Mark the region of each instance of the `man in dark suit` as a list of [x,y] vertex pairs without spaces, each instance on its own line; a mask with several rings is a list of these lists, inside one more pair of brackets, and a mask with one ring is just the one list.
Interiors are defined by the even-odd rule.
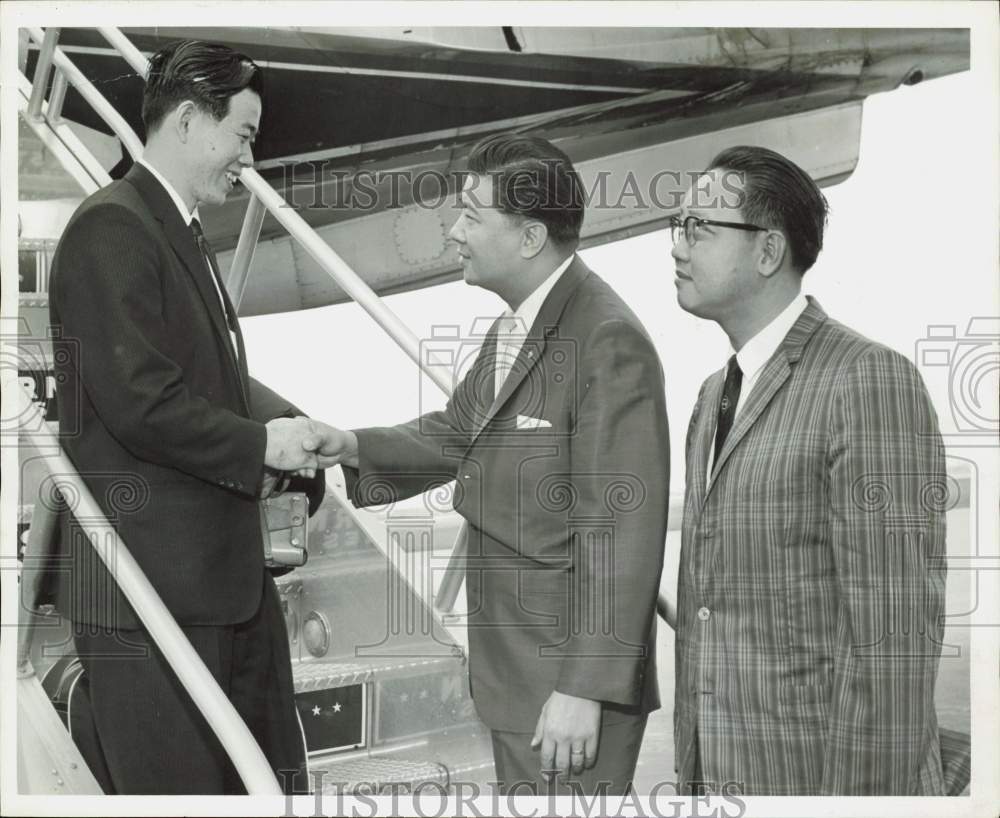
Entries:
[[[300,446],[308,424],[289,403],[249,378],[241,330],[197,220],[199,205],[222,203],[243,169],[252,163],[251,147],[261,114],[261,77],[256,64],[226,47],[188,41],[168,46],[153,56],[142,104],[147,136],[144,156],[124,177],[88,198],[74,214],[57,248],[51,279],[51,322],[58,335],[56,359],[61,427],[80,430],[63,439],[64,448],[159,595],[257,738],[274,769],[302,772],[306,759],[294,702],[287,638],[274,583],[264,565],[258,500],[271,492],[284,470],[311,473],[317,460]],[[232,765],[90,545],[67,514],[58,595],[60,611],[75,623],[75,646],[86,668],[97,735],[111,789],[120,794],[218,794],[244,791]],[[322,497],[321,475],[312,488]]]
[[[630,308],[574,254],[584,214],[581,182],[565,153],[540,138],[501,134],[474,147],[462,199],[463,210],[450,235],[457,244],[466,282],[496,292],[510,307],[490,328],[477,358],[444,409],[395,427],[342,432],[327,427],[320,443],[321,463],[344,462],[352,498],[358,506],[407,497],[457,477],[455,508],[469,523],[469,555],[466,567],[471,689],[479,716],[492,729],[496,776],[505,789],[523,794],[548,787],[564,793],[568,782],[593,793],[605,782],[612,792],[623,792],[631,780],[648,713],[659,706],[654,655],[656,602],[664,548],[669,474],[669,445],[662,370],[654,346]],[[542,771],[558,771],[565,776],[544,781]]]
[[801,294],[802,278],[821,250],[827,204],[812,179],[788,159],[760,147],[737,147],[722,152],[689,193],[673,225],[677,296],[682,309],[720,324],[735,350],[728,365],[709,377],[701,388],[687,434],[687,475],[679,581],[676,663],[675,745],[679,778],[754,795],[938,795],[945,791],[933,689],[940,657],[945,584],[945,508],[948,489],[938,422],[922,380],[910,360],[829,318],[817,302]]

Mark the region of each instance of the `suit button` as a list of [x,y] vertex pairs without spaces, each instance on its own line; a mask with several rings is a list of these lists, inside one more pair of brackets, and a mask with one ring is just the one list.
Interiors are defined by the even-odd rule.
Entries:
[[463,477],[463,479],[468,480],[470,479],[470,475],[468,474],[464,474]]
[[697,613],[698,618],[703,621],[707,621],[710,617],[711,614],[709,609],[706,607],[700,607]]
[[714,537],[714,528],[710,526],[707,526],[703,529],[702,534],[703,538],[708,539]]

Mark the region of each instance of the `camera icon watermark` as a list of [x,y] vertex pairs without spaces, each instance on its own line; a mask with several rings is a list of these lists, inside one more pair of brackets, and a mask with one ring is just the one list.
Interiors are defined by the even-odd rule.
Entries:
[[[41,431],[45,423],[62,420],[60,431],[72,435],[79,429],[79,407],[58,407],[57,396],[62,397],[65,391],[61,388],[69,376],[67,364],[74,358],[74,350],[79,346],[77,340],[63,338],[59,332],[48,329],[43,337],[33,332],[25,318],[4,320],[0,332],[0,378],[7,393],[0,416],[0,446],[18,446],[21,433],[31,434]],[[73,397],[78,403],[78,390],[73,390]]]
[[[553,420],[558,408],[566,405],[566,390],[576,388],[578,362],[577,341],[561,337],[556,326],[528,327],[517,317],[485,318],[475,318],[468,333],[463,333],[459,325],[440,325],[433,328],[431,338],[420,341],[420,360],[425,372],[421,379],[419,394],[420,432],[426,436],[437,437],[461,435],[470,440],[486,435],[518,433],[539,433],[564,436],[573,434],[574,430]],[[452,386],[449,422],[444,424],[435,410],[441,403],[436,386],[429,390],[425,385],[433,371],[441,373]]]
[[998,446],[1000,439],[1000,317],[978,316],[970,319],[964,335],[959,335],[956,325],[929,325],[926,337],[915,342],[915,359],[932,395],[947,394],[949,414],[940,418],[942,438],[947,446]]
[[384,518],[384,588],[373,588],[369,597],[374,612],[382,608],[383,616],[375,613],[369,623],[378,637],[376,641],[355,643],[354,656],[361,658],[410,657],[414,658],[455,657],[462,653],[442,624],[433,606],[435,578],[449,565],[454,535],[437,542],[437,517],[451,513],[456,504],[461,505],[466,489],[462,482],[455,482],[450,473],[428,471],[420,473],[365,475],[354,484],[352,495],[371,511]]

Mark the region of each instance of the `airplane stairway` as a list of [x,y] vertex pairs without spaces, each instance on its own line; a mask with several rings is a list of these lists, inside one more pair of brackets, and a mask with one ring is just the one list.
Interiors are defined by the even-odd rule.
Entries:
[[[341,495],[331,489],[307,526],[307,564],[276,580],[289,634],[297,703],[309,752],[312,783],[326,791],[358,792],[409,791],[426,781],[446,786],[462,780],[485,784],[493,773],[488,732],[478,720],[468,690],[465,653],[461,645],[441,624],[434,612],[418,597]],[[49,425],[55,426],[55,398],[47,296],[42,290],[55,238],[23,240],[19,256],[21,285],[19,327],[21,378],[45,405]],[[37,629],[31,648],[32,665],[46,690],[54,700],[62,678],[69,679],[75,667],[64,658],[73,651],[69,624],[49,604],[42,607],[44,626]],[[18,507],[19,552],[23,546],[46,475],[40,460],[22,450],[20,461],[21,495]],[[387,538],[414,558],[429,557],[431,545],[424,523],[403,517],[404,531],[390,521]],[[53,776],[53,787],[66,776]],[[301,495],[290,495],[287,501],[301,500]]]
[[[276,580],[289,636],[297,705],[308,750],[313,785],[327,792],[407,792],[427,781],[446,787],[462,780],[485,785],[493,772],[488,730],[478,721],[468,689],[465,651],[413,591],[340,495],[331,490],[307,526],[308,563]],[[59,618],[51,603],[42,606],[44,626],[38,628],[31,649],[32,666],[63,719],[68,722],[65,702],[60,704],[76,674],[69,621]],[[19,533],[23,541],[33,517],[33,502],[46,476],[30,456],[22,456]],[[430,543],[411,530],[416,555],[429,553]],[[51,373],[30,373],[41,384],[51,379]],[[33,307],[27,313],[32,320],[45,315],[44,310]],[[301,495],[290,495],[282,502],[301,501]],[[398,528],[391,538],[398,541]]]
[[[307,525],[308,562],[277,580],[289,635],[297,700],[314,785],[326,792],[407,792],[427,781],[445,787],[460,781],[488,782],[493,772],[488,730],[478,721],[469,695],[465,653],[459,640],[444,627],[432,609],[401,574],[398,566],[431,555],[424,525],[410,521],[406,532],[390,525],[384,545],[372,536],[343,495],[331,489]],[[94,156],[79,154],[44,121],[29,123],[23,108],[19,120],[19,314],[15,324],[3,326],[3,343],[16,346],[19,380],[43,407],[47,424],[55,431],[57,390],[48,317],[48,272],[58,239],[75,207],[93,188]],[[32,686],[32,718],[22,722],[22,732],[36,737],[47,751],[33,751],[21,791],[59,793],[100,791],[80,763],[87,756],[85,741],[74,743],[66,729],[60,733],[54,713],[69,724],[65,696],[72,696],[77,673],[69,624],[44,597],[30,647],[31,665],[40,684]],[[18,555],[21,559],[39,493],[45,490],[46,473],[41,460],[23,446],[19,449]],[[48,711],[39,710],[43,689],[52,703]],[[304,502],[302,495],[288,495],[280,503]],[[404,560],[390,558],[388,547]]]
[[[465,652],[416,596],[340,498],[331,491],[308,526],[308,564],[277,580],[291,648],[297,706],[308,750],[312,784],[326,792],[408,792],[428,781],[446,787],[461,781],[485,786],[493,772],[489,732],[477,719],[468,688]],[[57,617],[51,604],[42,607],[50,626],[39,628],[31,650],[32,664],[65,723],[68,717],[64,700],[76,674],[69,622]],[[24,505],[21,516],[30,523],[32,506]]]

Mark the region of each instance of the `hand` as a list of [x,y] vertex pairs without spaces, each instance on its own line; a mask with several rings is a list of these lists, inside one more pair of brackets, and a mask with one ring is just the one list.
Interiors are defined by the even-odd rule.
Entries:
[[552,770],[567,776],[570,770],[578,776],[585,768],[592,768],[596,761],[600,734],[601,702],[553,691],[543,707],[531,743],[532,750],[541,747],[541,769],[544,776],[551,781]]
[[308,418],[276,418],[266,423],[267,439],[264,465],[278,471],[316,470],[317,465],[317,457],[311,450],[307,450],[303,445],[304,440],[314,433]]
[[317,457],[319,468],[326,468],[342,463],[356,468],[358,464],[358,444],[356,435],[352,432],[341,430],[318,421],[310,420],[310,424],[313,429],[313,434],[304,441],[305,448],[315,453]]

